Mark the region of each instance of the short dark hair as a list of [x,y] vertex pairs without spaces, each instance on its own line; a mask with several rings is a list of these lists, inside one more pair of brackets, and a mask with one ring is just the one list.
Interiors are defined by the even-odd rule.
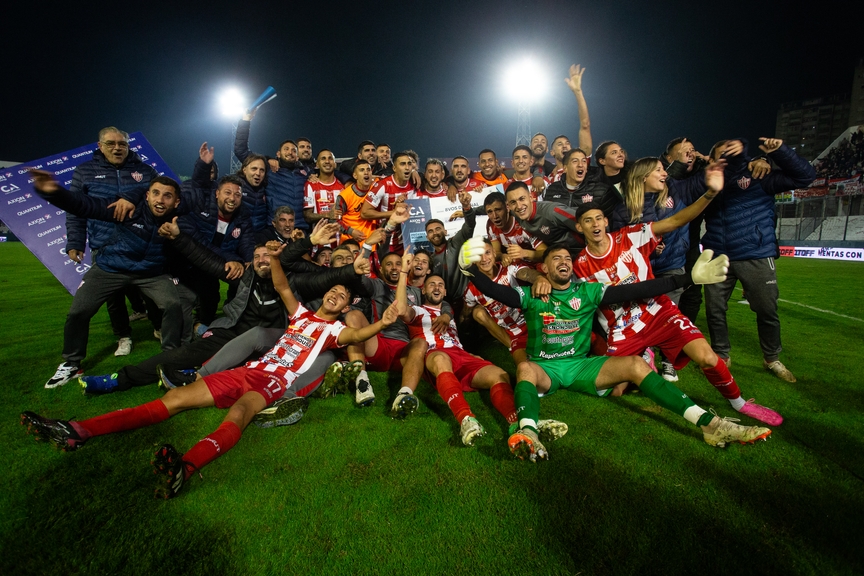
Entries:
[[406,151],[401,151],[396,153],[396,154],[392,156],[391,161],[393,162],[394,168],[400,158],[404,157],[411,158],[411,155]]
[[496,191],[488,194],[484,200],[484,209],[496,202],[500,202],[506,206],[506,200],[504,194]]
[[520,189],[524,189],[529,192],[528,186],[524,182],[518,181],[514,181],[508,185],[505,191],[505,195],[511,191]]
[[389,144],[384,143],[380,143],[376,145],[376,149],[382,147],[387,147],[388,149],[390,148]]
[[458,159],[464,160],[467,164],[468,162],[469,166],[470,167],[470,162],[467,157],[460,155],[458,156],[456,156],[452,159],[451,164],[452,166],[452,162],[456,162],[454,161]]
[[418,249],[414,254],[415,257],[419,255],[426,255],[429,260],[431,265],[432,258],[432,254],[428,251],[424,249]]
[[295,146],[296,147],[297,146],[296,142],[290,139],[289,139],[282,142],[279,147],[280,151],[285,144],[289,144],[289,143]]
[[428,229],[429,226],[433,224],[440,224],[441,226],[445,226],[443,221],[442,221],[438,219],[431,219],[426,222],[424,229]]
[[600,144],[596,149],[595,156],[598,161],[605,158],[608,148],[614,145],[619,144],[615,141],[610,141],[605,141]]
[[309,138],[303,137],[299,137],[296,142],[298,143],[301,142],[308,142],[311,146],[311,141]]
[[368,165],[371,169],[371,165],[367,160],[363,159],[355,159],[354,163],[352,167],[352,173],[355,171],[358,166],[363,165]]
[[352,239],[347,239],[342,241],[339,247],[347,246],[351,246],[351,245],[355,246],[359,249],[360,248],[360,244],[356,241]]
[[579,148],[572,148],[566,152],[563,156],[562,161],[565,165],[569,162],[569,160],[573,153],[581,153],[587,157],[587,155],[584,151]]
[[668,143],[664,152],[664,155],[668,156],[672,151],[674,147],[682,143],[687,137],[678,137],[673,139]]
[[358,145],[357,152],[359,154],[362,152],[363,148],[369,145],[375,146],[375,143],[369,140],[364,140]]
[[570,253],[570,247],[566,244],[562,242],[558,242],[550,245],[545,250],[542,255],[541,262],[545,262],[548,256],[555,252],[560,250],[564,250]]
[[584,214],[591,210],[600,210],[602,213],[602,208],[598,202],[591,201],[582,204],[576,209],[575,214],[577,224],[581,219]]
[[223,177],[218,181],[217,186],[217,190],[221,189],[225,184],[233,184],[239,186],[242,191],[243,180],[238,176],[234,174],[230,174]]
[[529,155],[533,154],[529,146],[525,145],[517,145],[513,150],[510,156],[514,155],[518,151],[522,150],[523,151],[527,151]]
[[556,143],[559,139],[564,139],[569,141],[569,137],[563,134],[560,134],[554,138],[550,144],[550,147]]
[[491,149],[488,148],[481,150],[478,155],[478,158],[484,154],[489,153],[491,153],[496,159],[497,161],[497,156],[495,152]]
[[326,152],[330,152],[332,154],[333,154],[332,150],[326,148],[322,148],[316,155],[316,160],[322,153]]
[[148,187],[148,191],[152,186],[154,184],[159,184],[167,186],[173,187],[178,198],[181,196],[181,188],[179,183],[175,180],[167,176],[161,175],[152,179]]
[[531,139],[532,139],[538,136],[542,136],[548,140],[548,139],[545,134],[541,133],[542,132],[538,132],[534,134]]
[[383,265],[387,258],[391,257],[391,256],[401,260],[401,256],[398,253],[394,252],[388,252],[382,259],[381,257],[380,263],[383,267]]

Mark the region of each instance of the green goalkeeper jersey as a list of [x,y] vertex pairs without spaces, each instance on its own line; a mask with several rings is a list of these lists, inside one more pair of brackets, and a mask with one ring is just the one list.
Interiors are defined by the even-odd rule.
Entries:
[[546,360],[558,358],[585,358],[589,352],[593,318],[607,286],[601,284],[577,281],[571,283],[569,288],[562,290],[552,290],[548,303],[531,296],[530,287],[513,287],[520,294],[521,306],[528,328],[528,341],[526,351],[531,360]]

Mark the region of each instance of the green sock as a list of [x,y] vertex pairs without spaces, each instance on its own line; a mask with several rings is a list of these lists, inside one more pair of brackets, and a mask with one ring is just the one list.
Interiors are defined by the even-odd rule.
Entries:
[[662,407],[667,409],[683,417],[688,409],[695,406],[695,403],[685,394],[671,383],[662,378],[660,375],[654,372],[650,372],[640,384],[640,390],[649,398]]
[[537,433],[537,422],[539,418],[539,399],[536,388],[533,384],[527,381],[519,381],[514,388],[514,398],[519,426],[521,428],[528,427]]

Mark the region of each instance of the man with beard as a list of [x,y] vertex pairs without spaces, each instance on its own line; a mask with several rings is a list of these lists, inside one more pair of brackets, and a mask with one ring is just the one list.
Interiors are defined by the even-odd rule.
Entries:
[[553,289],[548,299],[533,298],[528,290],[518,287],[506,287],[495,283],[470,264],[482,257],[482,241],[473,239],[460,249],[460,266],[473,276],[472,282],[486,295],[512,308],[521,308],[528,327],[528,360],[517,367],[517,382],[514,392],[519,421],[508,441],[511,452],[519,458],[534,461],[548,458],[548,452],[539,437],[539,392],[546,396],[561,388],[596,396],[607,396],[614,386],[622,382],[635,382],[645,396],[702,429],[704,441],[712,446],[722,447],[731,442],[750,443],[767,438],[771,433],[770,429],[759,427],[745,427],[707,411],[698,406],[685,394],[651,370],[640,356],[588,357],[592,321],[598,306],[658,295],[691,282],[716,282],[723,278],[725,266],[728,261],[723,257],[708,263],[712,254],[708,250],[694,268],[691,277],[677,276],[628,285],[609,286],[572,280],[572,260],[567,245],[552,245],[545,251],[542,267]]
[[409,197],[430,198],[446,197],[448,194],[448,189],[444,181],[445,176],[444,165],[440,160],[432,158],[427,160],[424,172],[423,185],[418,189]]
[[[161,372],[168,375],[175,384],[183,382],[182,378],[177,378],[177,371],[202,365],[229,343],[256,328],[270,329],[276,333],[271,342],[275,342],[286,327],[285,309],[273,286],[269,254],[264,245],[255,246],[252,264],[244,273],[240,281],[236,297],[224,306],[222,317],[215,320],[201,338],[174,350],[163,352],[135,365],[127,365],[114,374],[81,377],[79,381],[87,394],[102,394],[127,390],[135,386],[148,385],[159,380]],[[333,268],[309,274],[294,274],[289,281],[297,295],[304,300],[317,297],[336,283],[351,284],[357,276],[358,269],[349,266],[342,268]],[[159,232],[172,241],[171,247],[207,274],[216,275],[224,268],[225,261],[194,241],[177,227],[168,225]],[[320,239],[313,231],[313,239]],[[296,389],[303,390],[305,383]],[[326,230],[318,235],[327,234]]]
[[[268,211],[271,220],[275,218],[275,212],[278,207],[289,206],[295,211],[295,227],[305,232],[309,227],[302,216],[304,200],[304,187],[310,172],[308,168],[298,161],[297,145],[292,140],[286,140],[281,145],[275,157],[278,165],[275,169],[271,167],[265,191]],[[250,153],[248,144],[249,140],[251,121],[256,112],[247,112],[238,123],[234,145],[234,153],[242,162]]]
[[85,274],[72,302],[64,328],[63,362],[44,387],[51,388],[60,387],[79,374],[81,363],[86,356],[90,320],[111,295],[129,286],[136,286],[162,310],[162,350],[168,350],[179,347],[184,320],[180,301],[173,281],[166,273],[166,257],[163,251],[163,239],[156,234],[158,227],[171,218],[180,201],[180,185],[169,177],[158,176],[152,180],[145,198],[136,206],[132,216],[119,223],[114,223],[113,198],[96,198],[82,194],[75,194],[59,186],[51,173],[31,169],[36,192],[51,204],[78,216],[112,223],[115,228],[110,240],[96,256],[93,266]]
[[480,191],[485,187],[485,183],[472,177],[472,172],[467,158],[463,156],[458,156],[453,159],[451,166],[451,174],[445,181],[448,185],[448,198],[452,203],[457,200],[459,193],[466,191],[469,192]]
[[[411,180],[411,176],[414,169],[408,152],[398,152],[393,159],[394,174],[381,179],[373,185],[371,192],[367,195],[361,209],[361,217],[370,221],[381,221],[392,216],[397,205],[404,202],[411,195],[415,192],[415,187]],[[403,249],[401,229],[397,229],[391,236],[389,250],[401,254]]]
[[278,241],[284,244],[290,243],[305,236],[304,231],[295,228],[295,212],[290,206],[281,206],[276,209],[274,215],[271,225],[256,234],[256,244],[264,244],[269,241]]
[[616,205],[622,201],[620,193],[613,187],[603,182],[586,179],[589,165],[587,155],[579,148],[567,151],[562,158],[565,166],[565,177],[551,184],[543,195],[542,200],[561,204],[569,208],[575,209],[586,202],[597,202],[605,214],[609,217]]
[[471,194],[463,191],[459,196],[465,221],[461,229],[451,239],[447,239],[447,231],[443,223],[437,219],[432,219],[426,222],[425,229],[427,238],[434,248],[432,267],[432,273],[445,278],[447,292],[450,296],[454,308],[461,309],[462,302],[461,298],[467,285],[467,278],[459,271],[458,260],[459,249],[465,241],[473,236],[476,223],[476,214],[471,205]]
[[514,172],[513,177],[506,182],[505,187],[511,183],[516,182],[521,182],[527,185],[533,199],[537,200],[545,189],[546,183],[542,176],[538,176],[537,186],[536,190],[533,181],[535,177],[531,169],[531,149],[527,146],[522,145],[515,148],[512,153],[512,165]]
[[335,177],[335,158],[330,150],[322,149],[318,154],[316,162],[318,173],[316,180],[310,179],[305,186],[304,219],[313,226],[321,219],[337,221],[341,218],[341,214],[335,207],[337,198],[344,188],[343,184]]
[[530,265],[539,259],[538,254],[545,250],[545,245],[538,239],[525,232],[506,206],[505,196],[499,192],[494,192],[487,195],[484,201],[484,209],[488,217],[486,236],[490,241],[497,259],[505,266],[515,263],[525,265]]
[[311,141],[307,138],[301,137],[296,140],[298,151],[298,161],[305,166],[308,170],[313,171],[316,166],[316,162],[313,158],[313,151]]
[[344,161],[338,166],[338,170],[344,174],[348,175],[352,175],[355,167],[358,161],[365,161],[370,165],[373,175],[377,175],[383,169],[378,164],[377,150],[374,142],[368,140],[361,142],[358,146],[356,158],[351,158]]

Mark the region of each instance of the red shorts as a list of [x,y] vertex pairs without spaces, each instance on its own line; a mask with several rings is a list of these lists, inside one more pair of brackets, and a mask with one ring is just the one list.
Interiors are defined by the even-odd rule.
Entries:
[[214,399],[215,407],[220,408],[229,408],[246,393],[252,391],[259,393],[269,405],[278,399],[282,397],[289,385],[282,377],[261,370],[251,369],[242,366],[229,370],[202,377]]
[[[455,376],[460,382],[463,392],[477,391],[471,385],[472,380],[478,371],[484,367],[493,365],[492,363],[479,357],[470,354],[459,348],[452,347],[428,351],[427,355],[437,352],[443,352],[450,358]],[[434,385],[435,381],[435,377],[426,370],[426,378]]]
[[511,354],[516,350],[525,349],[527,348],[527,328],[523,326],[520,334],[514,336],[513,333],[508,330],[507,333],[510,338],[510,345],[509,350]]
[[683,352],[683,347],[690,342],[704,337],[699,329],[685,316],[677,311],[676,307],[669,311],[661,311],[642,331],[620,343],[609,342],[607,354],[611,356],[641,356],[644,350],[649,347],[659,347],[665,357],[671,361],[676,370],[682,369],[690,362],[690,358]]
[[400,360],[400,356],[402,352],[408,344],[408,342],[383,337],[379,335],[375,335],[379,344],[375,354],[371,358],[367,358],[368,369],[373,371],[380,372],[396,371],[401,372],[403,368]]

